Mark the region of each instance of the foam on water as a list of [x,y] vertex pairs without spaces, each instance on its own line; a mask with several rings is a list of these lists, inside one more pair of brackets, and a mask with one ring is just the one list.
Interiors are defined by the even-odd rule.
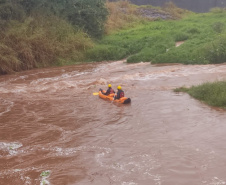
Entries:
[[[86,75],[91,73],[91,71],[77,72],[79,71],[73,71],[71,72],[65,73],[58,76],[52,77],[38,78],[37,80],[33,80],[28,83],[24,80],[30,79],[28,75],[18,77],[18,78],[13,79],[13,78],[6,81],[0,83],[1,85],[0,89],[1,93],[6,93],[4,94],[13,93],[18,94],[31,93],[35,92],[37,93],[45,91],[54,92],[55,92],[59,90],[63,90],[69,88],[77,88],[77,82],[72,78],[77,78],[77,77]],[[16,82],[16,81],[20,81],[16,84],[12,84]]]
[[[76,148],[65,148],[57,147],[53,147],[45,148],[47,147],[43,147],[39,150],[46,151],[54,152],[47,155],[56,156],[68,156],[72,155],[76,153],[78,149]],[[33,149],[35,148],[31,149],[31,150],[35,150]]]
[[212,181],[208,183],[207,181],[202,181],[203,184],[212,185],[225,185],[226,183],[225,181],[218,178],[218,177],[214,177],[210,180]]
[[138,185],[138,183],[130,182],[122,182],[121,185]]
[[176,66],[168,66],[167,68],[163,69],[160,68],[160,69],[153,67],[152,68],[156,70],[151,70],[147,72],[142,71],[142,72],[135,73],[131,74],[125,74],[123,78],[123,79],[128,80],[151,80],[155,80],[161,78],[183,77],[192,76],[190,75],[200,74],[200,72],[201,70],[203,74],[209,74],[218,72],[219,73],[223,72],[226,70],[226,66],[221,66],[209,65],[203,66],[205,65],[187,66],[183,66],[180,65]]
[[[111,158],[112,152],[113,151],[109,148],[103,148],[98,152],[100,153],[95,154],[95,159],[98,165],[106,170],[115,171],[111,177],[115,182],[118,182],[122,184],[138,184],[134,181],[126,182],[123,180],[134,175],[139,174],[140,177],[141,175],[141,179],[150,179],[154,181],[156,185],[160,185],[162,180],[160,175],[155,173],[154,170],[162,166],[160,164],[157,160],[154,155],[146,154],[144,154],[127,157],[127,160],[124,159],[121,163],[119,159],[118,161],[114,163],[113,164],[111,160],[109,163],[108,159]],[[117,174],[118,174],[116,179],[114,178],[116,173]],[[97,149],[96,152],[98,151]]]
[[[23,145],[21,143],[15,142],[10,143],[0,142],[0,151],[4,151],[2,152],[6,153],[7,156],[13,156],[18,154],[18,149],[22,147]],[[0,156],[1,158],[1,154]]]
[[1,116],[6,113],[11,111],[12,107],[14,106],[14,102],[12,102],[8,100],[0,99],[0,116]]
[[34,172],[40,171],[41,170],[35,167],[27,167],[29,168],[21,169],[16,169],[6,170],[0,171],[0,178],[9,177],[13,177],[19,179],[20,179],[18,183],[25,185],[31,185],[36,184],[33,182],[40,182],[40,185],[49,185],[51,184],[48,179],[49,179],[50,175],[51,175],[51,171],[49,170],[42,171],[39,176],[38,175],[35,179],[31,179],[31,177],[27,174]]

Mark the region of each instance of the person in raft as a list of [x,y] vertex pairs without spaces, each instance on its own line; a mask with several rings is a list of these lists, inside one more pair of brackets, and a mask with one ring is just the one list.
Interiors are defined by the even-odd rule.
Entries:
[[121,87],[122,86],[118,86],[117,89],[118,89],[117,94],[114,98],[115,99],[119,99],[123,97],[124,97],[124,92]]
[[112,88],[111,84],[108,84],[108,88],[106,92],[105,93],[101,90],[103,89],[100,89],[103,95],[104,94],[105,95],[114,94],[115,92]]

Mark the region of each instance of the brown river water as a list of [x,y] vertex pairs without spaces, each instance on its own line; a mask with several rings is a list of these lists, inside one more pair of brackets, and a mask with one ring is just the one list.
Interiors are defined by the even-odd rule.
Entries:
[[[221,185],[226,184],[226,111],[210,107],[192,98],[187,93],[175,93],[173,89],[183,86],[190,86],[208,82],[226,79],[226,65],[153,65],[149,63],[127,64],[123,61],[94,63],[63,67],[33,70],[0,77],[0,185],[132,185]],[[114,89],[120,84],[128,97],[133,101],[128,105],[119,104],[110,102],[93,95],[100,88],[107,89],[107,83],[111,83]]]

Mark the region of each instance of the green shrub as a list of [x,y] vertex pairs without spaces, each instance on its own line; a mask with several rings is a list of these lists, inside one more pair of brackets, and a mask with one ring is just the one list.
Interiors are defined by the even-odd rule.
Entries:
[[211,63],[213,63],[213,64],[226,62],[226,35],[219,35],[219,37],[212,42],[209,42],[205,44],[202,48],[202,52],[206,59]]
[[[199,34],[200,32],[200,30],[196,27],[194,27],[190,28],[190,27],[185,31],[189,34]],[[194,26],[196,26],[195,24]]]
[[178,32],[173,34],[175,34],[175,39],[176,43],[178,41],[184,41],[188,39],[189,37],[189,35],[187,33],[183,32]]
[[148,62],[152,61],[155,57],[163,53],[166,53],[168,46],[167,48],[167,44],[162,44],[160,43],[156,45],[153,45],[153,47],[146,47],[144,48],[138,53],[129,57],[128,56],[127,62],[129,63],[142,62],[140,61],[144,62]]
[[96,38],[99,38],[103,36],[104,32],[104,26],[105,22],[107,19],[108,13],[107,9],[105,5],[105,0],[91,0],[93,1],[87,0],[79,0],[75,1],[68,1],[65,8],[63,12],[67,18],[68,21],[74,25],[79,27],[81,28],[90,35]]
[[161,54],[155,57],[152,62],[153,64],[160,63],[184,63],[188,62],[186,63],[191,63],[189,55],[189,52],[183,51],[185,52],[177,52],[177,50],[173,50],[175,51],[168,51],[167,53]]
[[225,24],[221,22],[215,22],[212,26],[213,30],[218,33],[219,33],[223,32]]
[[103,61],[116,60],[124,58],[126,55],[126,50],[122,48],[116,46],[104,45],[100,45],[97,47],[92,48],[94,49],[87,50],[86,55],[87,61]]
[[176,92],[186,92],[193,97],[208,104],[208,105],[215,106],[219,107],[226,108],[226,81],[218,81],[220,82],[216,82],[210,83],[210,82],[202,84],[197,86],[193,86],[190,88],[180,88],[173,90]]
[[127,59],[127,62],[130,63],[136,63],[144,61],[144,57],[140,54],[136,54],[131,56],[130,55]]

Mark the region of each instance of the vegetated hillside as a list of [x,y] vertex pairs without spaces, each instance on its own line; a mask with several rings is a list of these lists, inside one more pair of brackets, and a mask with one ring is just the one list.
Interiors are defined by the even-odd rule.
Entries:
[[[87,61],[90,61],[90,55],[92,61],[100,60],[99,55],[101,55],[101,60],[108,60],[110,54],[115,56],[109,59],[117,59],[123,56],[116,56],[114,51],[117,52],[117,48],[111,52],[112,46],[98,45],[96,47],[94,41],[99,42],[103,34],[111,34],[126,28],[132,28],[143,23],[159,19],[179,19],[184,10],[177,8],[173,5],[163,8],[148,6],[139,7],[129,3],[128,1],[121,1],[113,3],[103,0],[77,0],[76,2],[72,0],[21,0],[0,0],[0,74],[6,74],[18,71],[41,67],[45,67],[53,65],[64,65]],[[86,52],[89,48],[94,48],[90,51]],[[128,53],[124,53],[123,57],[128,55]],[[107,49],[108,52],[103,54]]]
[[[134,28],[126,28],[124,29],[106,36],[93,48],[87,51],[87,57],[91,60],[95,61],[110,60],[116,60],[124,58],[127,58],[127,62],[137,62],[168,63],[200,64],[217,63],[221,63],[226,61],[226,34],[225,30],[226,14],[226,10],[224,9],[216,8],[211,10],[211,12],[198,14],[192,13],[189,14],[185,13],[186,16],[176,20],[164,20],[161,18],[150,22],[144,20],[134,24]],[[186,42],[179,47],[175,47],[175,41],[184,41]],[[170,9],[172,12],[179,9],[175,7]],[[171,3],[170,6],[174,6]]]
[[112,33],[121,29],[137,27],[136,26],[142,23],[147,22],[153,21],[161,19],[166,20],[170,20],[168,19],[175,20],[180,19],[186,15],[186,14],[191,13],[190,11],[178,8],[172,3],[167,3],[162,7],[154,7],[149,5],[147,6],[137,6],[133,4],[132,4],[128,1],[119,1],[115,2],[107,2],[107,6],[109,13],[108,19],[105,25],[106,31],[107,35],[108,34]]
[[104,33],[104,26],[108,13],[104,0],[78,0],[75,2],[72,0],[15,0],[0,0],[0,74],[7,74],[12,72],[53,65],[63,65],[83,61],[84,57],[84,51],[88,48],[92,47],[93,43],[92,39],[101,38]]
[[[60,65],[74,64],[79,62],[90,61],[116,60],[126,58],[128,62],[142,62],[163,63],[176,62],[189,64],[204,63],[217,63],[224,62],[226,57],[225,50],[226,45],[225,22],[226,10],[217,8],[206,14],[195,14],[179,8],[171,3],[167,3],[164,7],[140,6],[133,5],[127,1],[112,2],[97,0],[78,0],[75,2],[72,0],[5,0],[0,0],[0,74],[6,74],[18,71],[41,67]],[[175,41],[185,41],[185,43],[179,47],[175,48]]]
[[[107,5],[109,12],[109,16],[105,26],[107,35],[101,40],[96,43],[99,43],[91,49],[86,52],[86,57],[88,61],[118,60],[128,56],[134,54],[144,46],[140,40],[143,36],[136,33],[134,31],[141,26],[144,26],[159,20],[178,20],[187,15],[193,13],[186,10],[181,9],[177,7],[172,3],[166,3],[164,7],[142,6],[137,6],[132,4],[127,1],[120,1],[116,2],[108,2]],[[124,31],[128,33],[126,35],[126,39],[120,34]],[[131,29],[134,33],[130,34]],[[134,39],[130,39],[131,36]],[[114,36],[117,35],[117,37]]]

